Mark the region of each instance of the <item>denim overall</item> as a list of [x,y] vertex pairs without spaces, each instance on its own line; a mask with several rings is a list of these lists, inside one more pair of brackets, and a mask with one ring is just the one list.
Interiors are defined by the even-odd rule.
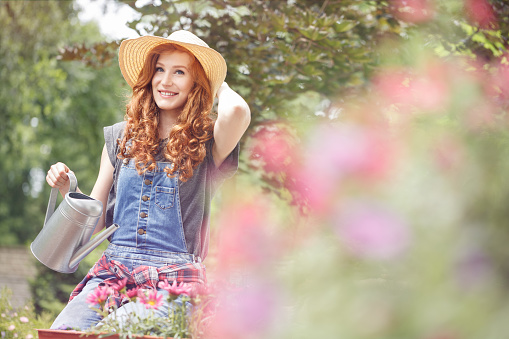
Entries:
[[[133,159],[124,159],[119,173],[115,207],[113,221],[121,227],[113,234],[110,244],[104,254],[109,260],[115,260],[126,266],[130,271],[141,265],[160,267],[172,264],[194,263],[201,266],[201,259],[187,252],[180,207],[178,175],[172,178],[168,177],[164,169],[172,164],[167,162],[157,162],[156,167],[153,171],[148,171],[141,175],[137,173]],[[86,287],[63,309],[50,328],[55,329],[65,327],[77,327],[83,330],[91,327],[99,322],[100,318],[95,311],[91,310],[85,300],[88,295],[102,282],[101,278],[95,277],[88,281]],[[147,314],[147,310],[142,305],[135,303],[129,303],[119,308],[115,313],[117,317],[128,314],[134,310],[140,315]],[[159,316],[168,316],[168,306],[166,302],[155,314]],[[167,292],[158,288],[159,293],[165,294],[165,301]]]

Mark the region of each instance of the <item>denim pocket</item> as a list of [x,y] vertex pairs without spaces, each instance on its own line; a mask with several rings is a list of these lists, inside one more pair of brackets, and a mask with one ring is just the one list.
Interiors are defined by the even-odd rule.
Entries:
[[155,189],[155,204],[162,209],[167,209],[173,207],[175,196],[175,189],[170,187],[156,186]]

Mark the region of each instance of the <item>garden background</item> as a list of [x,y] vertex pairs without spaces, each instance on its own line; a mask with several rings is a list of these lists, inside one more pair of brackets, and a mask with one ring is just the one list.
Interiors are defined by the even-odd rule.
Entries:
[[[236,288],[220,295],[214,330],[223,338],[502,338],[508,334],[509,241],[509,137],[508,133],[509,75],[509,4],[505,1],[472,0],[316,1],[291,0],[283,1],[141,1],[114,0],[132,7],[141,17],[128,24],[140,33],[166,36],[176,29],[190,29],[223,55],[229,67],[226,81],[246,99],[252,111],[252,123],[242,142],[241,163],[237,176],[224,185],[213,206],[211,254],[207,260],[212,285]],[[96,178],[103,142],[102,127],[122,120],[128,91],[117,65],[118,43],[102,36],[96,24],[78,21],[79,7],[71,1],[0,1],[0,155],[0,235],[0,246],[27,248],[42,227],[49,191],[44,179],[49,165],[61,160],[76,172],[82,192],[90,192]],[[36,263],[36,276],[30,283],[34,306],[12,310],[7,292],[3,292],[0,332],[30,337],[34,327],[45,326],[62,307],[74,285],[81,280],[100,252],[96,250],[73,275],[57,274]]]

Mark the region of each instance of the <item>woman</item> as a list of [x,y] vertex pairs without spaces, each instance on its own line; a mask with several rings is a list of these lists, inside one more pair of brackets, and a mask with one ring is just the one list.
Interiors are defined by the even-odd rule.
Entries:
[[[238,165],[238,144],[250,121],[250,110],[245,101],[224,82],[226,75],[226,64],[221,55],[192,33],[185,31],[176,31],[167,38],[148,36],[122,41],[119,52],[119,63],[123,76],[133,90],[131,101],[127,104],[125,121],[104,128],[105,140],[98,177],[91,194],[93,198],[100,200],[106,209],[94,233],[114,223],[121,227],[112,235],[107,250],[71,295],[70,301],[50,328],[74,327],[86,330],[101,320],[86,302],[87,295],[100,284],[111,284],[115,281],[126,281],[128,288],[142,288],[157,289],[158,281],[166,280],[202,285],[206,280],[202,260],[206,257],[208,248],[210,203],[214,193],[223,180],[233,175]],[[57,187],[64,196],[70,187],[66,173],[71,170],[62,162],[51,166],[46,178],[50,187]],[[129,303],[122,306],[122,300],[117,300],[117,315],[131,313],[137,304]],[[215,96],[218,100],[217,117],[214,122],[210,116]],[[161,307],[157,315],[166,316],[167,307]]]

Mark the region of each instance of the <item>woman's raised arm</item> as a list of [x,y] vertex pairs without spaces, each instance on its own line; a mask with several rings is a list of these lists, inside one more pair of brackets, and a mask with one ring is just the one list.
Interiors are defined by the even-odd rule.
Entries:
[[230,88],[225,81],[219,89],[217,94],[218,100],[218,117],[215,124],[214,131],[214,143],[212,151],[213,156],[216,167],[219,167],[235,147],[246,130],[250,123],[251,115],[249,107],[245,100],[237,93]]

